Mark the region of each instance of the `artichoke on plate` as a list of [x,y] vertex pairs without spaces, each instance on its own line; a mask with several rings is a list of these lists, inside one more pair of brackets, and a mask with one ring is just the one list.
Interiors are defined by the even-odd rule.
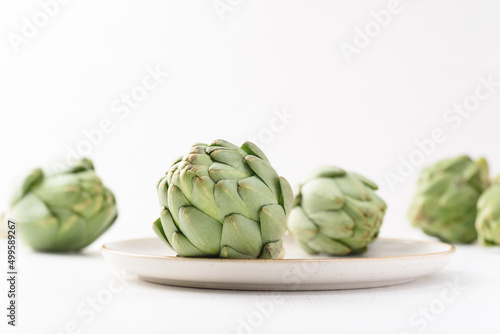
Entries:
[[25,179],[12,200],[9,216],[15,220],[19,229],[20,238],[34,249],[44,251],[54,251],[61,252],[78,250],[90,244],[100,236],[113,224],[117,217],[117,211],[115,198],[112,192],[104,186],[96,174],[91,159],[82,159],[74,166],[63,171],[47,175],[41,168],[34,169]]
[[193,257],[248,258],[278,258],[283,255],[282,240],[286,230],[286,217],[291,207],[293,196],[289,183],[277,174],[262,151],[254,144],[246,142],[240,148],[224,140],[216,140],[209,145],[203,144],[194,144],[188,154],[178,159],[159,182],[157,188],[161,210],[161,217],[153,223],[153,228],[157,235],[180,256]]
[[475,223],[477,211],[476,207],[479,197],[489,185],[487,161],[482,158],[475,162],[469,156],[460,156],[455,158],[445,159],[423,170],[418,181],[417,191],[408,214],[410,220],[413,225],[420,228],[426,233],[447,242],[470,243],[477,238]]
[[500,179],[497,178],[491,187],[486,190],[479,198],[477,206],[478,211],[476,219],[475,225],[480,243],[485,246],[500,246]]
[[377,237],[387,208],[386,204],[375,192],[378,188],[376,184],[361,175],[346,171],[340,168],[331,166],[326,166],[318,169],[305,183],[301,184],[295,198],[288,222],[288,229],[294,236],[303,249],[312,254],[323,253],[331,255],[346,255],[352,253],[360,253],[367,250],[367,245]]

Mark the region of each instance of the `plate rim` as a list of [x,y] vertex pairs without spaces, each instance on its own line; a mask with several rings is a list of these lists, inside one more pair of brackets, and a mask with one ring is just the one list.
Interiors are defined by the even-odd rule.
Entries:
[[[186,261],[196,261],[213,262],[222,261],[226,263],[232,263],[230,262],[240,263],[243,261],[253,263],[270,263],[311,262],[354,261],[367,261],[386,260],[391,259],[395,260],[409,258],[444,256],[452,255],[457,251],[454,245],[440,241],[421,240],[417,240],[397,238],[393,238],[381,237],[376,240],[387,240],[407,242],[423,244],[439,244],[450,248],[444,251],[429,253],[378,257],[360,258],[339,257],[323,258],[310,258],[278,259],[235,259],[200,257],[185,257],[169,255],[143,255],[109,248],[110,243],[156,239],[161,241],[161,239],[153,237],[144,237],[142,238],[137,238],[129,239],[107,242],[101,246],[101,253],[107,252],[118,255],[137,258],[156,259]],[[167,247],[169,245],[163,244]]]

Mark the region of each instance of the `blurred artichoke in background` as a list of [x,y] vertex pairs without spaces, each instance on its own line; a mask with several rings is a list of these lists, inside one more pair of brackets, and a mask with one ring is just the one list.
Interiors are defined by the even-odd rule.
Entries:
[[362,176],[333,166],[326,166],[317,170],[308,181],[301,184],[288,220],[288,229],[294,236],[303,249],[312,254],[323,253],[334,255],[346,255],[352,253],[360,253],[367,250],[367,245],[377,237],[387,208],[386,203],[374,193],[378,188],[376,184]]
[[481,244],[487,246],[493,246],[495,245],[500,246],[500,179],[497,178],[491,187],[486,190],[479,198],[477,206],[478,211],[475,224],[478,235],[478,238]]
[[88,159],[82,159],[77,165],[57,173],[46,175],[42,169],[38,168],[32,171],[24,180],[20,188],[12,200],[9,217],[14,218],[19,229],[19,235],[22,240],[34,249],[44,251],[57,251],[61,252],[78,250],[90,244],[100,236],[113,224],[117,217],[117,211],[115,198],[112,192],[104,186],[99,178],[95,173],[92,162]]
[[293,196],[291,188],[287,181],[277,174],[262,151],[254,144],[246,142],[240,148],[224,140],[216,140],[211,145],[195,144],[187,155],[177,160],[163,178],[159,182],[157,188],[160,203],[162,207],[161,216],[153,225],[154,232],[180,256],[195,257],[249,258],[278,258],[282,256],[282,239],[286,230],[286,217],[291,207]]
[[482,158],[475,162],[469,156],[459,156],[459,157],[443,160],[423,170],[419,179],[416,194],[408,214],[410,220],[413,225],[422,229],[425,233],[439,238],[444,241],[451,242],[468,243],[474,241],[477,237],[475,222],[477,210],[476,206],[479,197],[489,185],[487,161]]

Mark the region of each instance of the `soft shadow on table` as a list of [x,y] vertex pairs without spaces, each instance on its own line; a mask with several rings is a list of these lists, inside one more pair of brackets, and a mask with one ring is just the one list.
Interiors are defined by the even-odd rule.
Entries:
[[319,295],[323,296],[334,295],[365,295],[368,293],[385,293],[390,292],[391,294],[404,293],[408,293],[417,294],[428,291],[439,291],[448,285],[454,283],[457,279],[462,283],[470,281],[466,273],[450,270],[445,271],[422,277],[414,281],[409,283],[385,287],[362,289],[340,290],[321,290],[299,291],[288,291],[284,290],[268,291],[240,290],[226,290],[197,288],[179,287],[147,282],[138,278],[134,279],[134,283],[149,289],[158,289],[169,290],[188,295],[216,295],[239,296],[244,295],[261,296],[265,297],[271,294],[285,294],[288,296],[310,296]]
[[55,252],[37,251],[31,250],[30,252],[38,256],[46,256],[57,257],[68,258],[72,257],[81,258],[101,258],[102,260],[101,252],[97,250],[87,250],[79,252],[78,251],[72,252]]

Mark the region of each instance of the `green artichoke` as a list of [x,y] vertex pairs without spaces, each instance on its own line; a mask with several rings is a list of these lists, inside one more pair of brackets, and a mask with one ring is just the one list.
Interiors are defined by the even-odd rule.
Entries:
[[244,143],[241,148],[223,140],[216,140],[211,144],[194,144],[188,155],[178,159],[158,184],[157,188],[161,210],[161,217],[152,224],[156,235],[181,256],[194,257],[248,258],[278,258],[282,256],[282,239],[286,230],[286,217],[291,207],[293,196],[291,188],[287,181],[277,174],[262,151],[255,145],[249,142]]
[[448,242],[468,243],[474,241],[477,237],[475,222],[477,210],[476,205],[479,197],[489,185],[487,161],[482,158],[475,162],[469,156],[459,156],[459,157],[443,160],[423,170],[418,182],[417,191],[409,211],[409,219],[413,225],[420,228],[426,233]]
[[10,217],[14,218],[19,228],[19,233],[22,240],[34,249],[44,251],[54,251],[61,252],[78,250],[90,244],[100,236],[113,224],[117,217],[117,211],[115,198],[112,192],[104,186],[99,178],[95,173],[92,162],[88,159],[82,159],[79,163],[72,167],[60,172],[48,175],[40,168],[34,169],[24,180],[20,188],[11,201]]
[[323,253],[331,255],[346,255],[352,253],[360,253],[366,251],[367,245],[377,237],[387,208],[386,203],[374,193],[378,188],[375,183],[358,174],[346,171],[340,168],[331,166],[326,166],[317,170],[305,183],[301,184],[293,205],[288,222],[288,229],[294,236],[303,249],[312,254]]
[[481,244],[487,246],[493,246],[495,245],[500,246],[500,181],[498,178],[492,186],[485,191],[479,198],[477,206],[478,211],[475,224],[476,229],[478,234],[478,238]]

